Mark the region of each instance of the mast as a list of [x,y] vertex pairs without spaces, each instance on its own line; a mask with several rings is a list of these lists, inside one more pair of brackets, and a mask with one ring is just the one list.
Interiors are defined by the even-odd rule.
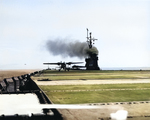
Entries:
[[88,31],[89,31],[87,27],[87,42],[89,46],[89,50],[90,49],[92,48],[92,44],[94,44],[94,41],[98,39],[93,38],[95,37],[92,38],[92,34],[91,36],[92,32],[89,33],[90,37],[88,37]]

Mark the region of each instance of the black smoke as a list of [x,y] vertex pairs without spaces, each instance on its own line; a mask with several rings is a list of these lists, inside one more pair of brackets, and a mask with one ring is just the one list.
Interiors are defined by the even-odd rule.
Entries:
[[81,58],[85,58],[91,55],[92,54],[96,54],[97,56],[98,52],[98,51],[96,47],[91,47],[93,48],[89,49],[88,44],[85,42],[81,42],[77,41],[69,42],[67,40],[63,39],[56,39],[54,40],[48,40],[46,43],[46,47],[49,52],[55,56],[60,55],[63,57],[77,57],[81,59]]

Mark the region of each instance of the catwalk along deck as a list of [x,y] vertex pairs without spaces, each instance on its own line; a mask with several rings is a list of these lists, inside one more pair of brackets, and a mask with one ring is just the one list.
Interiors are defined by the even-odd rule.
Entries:
[[35,73],[23,75],[21,76],[4,79],[0,84],[0,107],[0,120],[61,120],[63,119],[61,115],[57,109],[53,109],[45,108],[42,106],[52,104],[52,103],[45,94],[37,85],[31,78],[30,76],[36,74],[36,71]]

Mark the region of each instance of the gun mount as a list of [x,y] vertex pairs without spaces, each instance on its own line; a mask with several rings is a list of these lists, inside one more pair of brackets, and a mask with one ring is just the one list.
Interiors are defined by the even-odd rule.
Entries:
[[58,110],[54,108],[50,109],[45,107],[42,107],[42,105],[51,105],[52,103],[48,98],[46,95],[37,85],[30,77],[30,75],[26,74],[28,75],[23,75],[21,76],[4,79],[0,84],[0,90],[1,94],[0,97],[1,100],[0,105],[1,105],[0,110],[0,120],[61,120],[63,119],[61,115]]

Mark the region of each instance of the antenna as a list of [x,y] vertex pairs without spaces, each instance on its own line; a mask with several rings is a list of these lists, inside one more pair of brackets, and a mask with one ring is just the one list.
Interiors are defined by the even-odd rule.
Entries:
[[88,31],[89,31],[87,27],[87,42],[89,38],[88,37]]
[[89,47],[90,50],[92,48],[92,44],[94,44],[94,41],[98,39],[94,39],[94,37],[92,38],[91,34],[93,33],[91,32],[89,33],[90,35],[90,37],[88,37],[88,30],[89,31],[87,27],[87,40]]

